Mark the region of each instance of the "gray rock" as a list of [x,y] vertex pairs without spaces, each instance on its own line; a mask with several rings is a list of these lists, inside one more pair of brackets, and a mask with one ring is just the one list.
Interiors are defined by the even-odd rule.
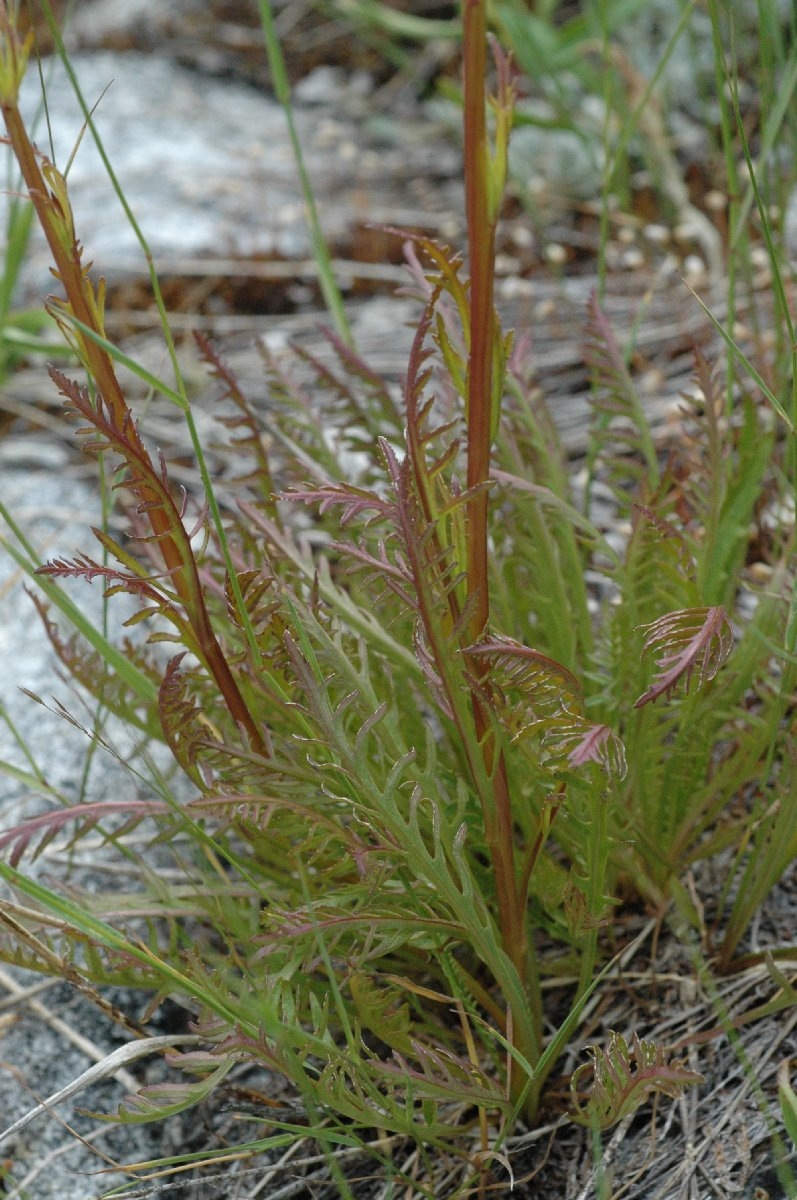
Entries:
[[[306,254],[308,247],[301,205],[297,201],[295,169],[282,110],[275,102],[245,86],[202,78],[164,59],[136,54],[101,53],[76,55],[73,64],[88,107],[95,109],[93,119],[131,209],[156,258],[199,255]],[[74,153],[68,176],[77,229],[88,255],[104,273],[145,271],[144,256],[111,184],[89,130],[81,139],[84,117],[59,61],[45,64],[52,145],[41,114],[37,122],[39,144],[63,171]],[[22,110],[31,121],[41,106],[36,73],[28,73],[22,95]],[[43,247],[34,260],[39,273],[27,281],[34,291],[49,290],[53,281],[45,276],[50,257]]]
[[[108,725],[106,733],[120,755],[96,754],[87,772],[91,749],[87,737],[55,711],[59,701],[81,722],[92,724],[85,696],[67,686],[54,671],[52,652],[32,603],[24,591],[25,577],[6,552],[0,553],[0,589],[5,601],[0,630],[0,703],[24,742],[25,752],[11,735],[9,725],[0,725],[0,757],[7,766],[0,774],[0,803],[4,831],[56,804],[48,789],[52,788],[67,805],[81,798],[122,798],[135,794],[136,782],[122,763],[136,753],[130,732]],[[0,1020],[2,1076],[0,1091],[0,1133],[41,1100],[73,1081],[97,1060],[128,1039],[68,985],[0,966]],[[39,1200],[92,1200],[123,1178],[117,1175],[90,1177],[107,1166],[71,1133],[76,1129],[102,1152],[128,1161],[157,1155],[159,1134],[152,1128],[110,1127],[76,1112],[75,1101],[42,1115],[0,1147],[0,1155],[10,1164],[3,1195],[35,1197]],[[88,524],[98,518],[98,488],[68,466],[64,447],[33,439],[26,443],[8,441],[0,444],[3,501],[42,556],[73,553],[78,549],[95,552]],[[77,1106],[112,1113],[129,1090],[130,1073],[123,1082],[110,1078],[77,1097]],[[27,874],[46,882],[65,875],[69,856],[56,847],[24,866]],[[70,589],[84,612],[101,619],[101,589],[77,583]],[[101,853],[95,843],[80,874],[82,885],[94,887]],[[40,789],[23,781],[13,770],[32,773],[31,759],[43,778]],[[50,707],[43,707],[22,692],[22,687],[39,695]],[[130,992],[122,1002],[140,1009],[143,1002]],[[18,446],[27,446],[27,460],[14,463]],[[19,989],[39,988],[27,1000],[18,996]],[[123,603],[116,616],[130,612]]]
[[[136,53],[77,53],[72,62],[85,100],[128,203],[159,265],[185,264],[186,260],[272,257],[299,259],[310,257],[310,243],[286,121],[281,107],[267,95],[237,82],[204,77],[165,59]],[[413,137],[413,126],[397,127],[395,145],[368,144],[361,120],[340,115],[331,98],[337,76],[321,77],[321,99],[310,89],[313,104],[294,106],[294,120],[315,194],[323,199],[321,212],[325,235],[332,245],[346,245],[363,217],[363,197],[368,196],[369,216],[378,211],[387,222],[402,223],[406,188],[419,180],[453,181],[459,168],[460,153],[440,136]],[[84,117],[59,60],[44,63],[50,128],[44,122],[36,73],[30,71],[24,82],[20,107],[35,127],[39,145],[68,176],[77,232],[97,273],[110,278],[147,273],[145,257],[106,172],[90,131],[83,132]],[[53,290],[49,254],[38,232],[23,277],[25,302]],[[361,87],[339,78],[340,88],[351,100],[350,111],[362,113]],[[7,198],[0,196],[0,229],[4,228]],[[433,205],[445,212],[447,199],[438,195]]]

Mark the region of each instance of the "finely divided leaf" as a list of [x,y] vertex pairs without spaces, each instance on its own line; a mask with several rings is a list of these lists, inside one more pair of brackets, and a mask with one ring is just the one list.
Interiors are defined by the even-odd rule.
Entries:
[[476,670],[488,668],[490,693],[493,705],[500,713],[503,724],[512,737],[516,739],[535,727],[542,730],[542,723],[569,713],[581,704],[581,689],[577,680],[567,668],[548,656],[511,638],[500,635],[490,635],[481,642],[467,648],[463,653],[475,663]]
[[168,812],[168,806],[160,801],[130,800],[89,802],[52,810],[38,815],[0,833],[0,852],[8,852],[8,862],[16,869],[24,855],[32,861],[43,853],[56,836],[73,823],[75,827],[69,836],[66,848],[71,848],[93,830],[103,820],[120,817],[127,818],[121,826],[117,824],[112,834],[108,831],[103,837],[115,840],[128,833],[147,817],[158,816]]
[[[667,1062],[663,1052],[653,1043],[639,1039],[635,1033],[630,1048],[619,1034],[612,1031],[607,1049],[595,1046],[587,1048],[594,1061],[578,1068],[571,1078],[571,1092],[575,1107],[569,1116],[577,1123],[593,1128],[606,1129],[632,1113],[654,1093],[661,1093],[674,1099],[679,1097],[687,1086],[701,1082],[703,1076],[687,1068],[679,1061]],[[593,1073],[593,1086],[588,1101],[578,1096],[578,1086],[583,1075]]]
[[660,478],[657,453],[654,445],[648,420],[626,361],[626,356],[619,344],[609,321],[601,307],[597,295],[593,291],[588,304],[589,316],[585,360],[590,368],[594,386],[592,402],[596,423],[593,438],[594,449],[610,453],[610,463],[617,454],[624,455],[624,471],[614,473],[616,483],[630,471],[636,473],[635,460],[639,455],[645,461],[644,476],[649,490],[654,490]]
[[413,1055],[412,1022],[409,1004],[404,1000],[400,1000],[397,989],[380,986],[376,979],[362,971],[354,971],[348,980],[357,1015],[364,1029],[378,1036],[382,1042],[404,1055]]
[[699,687],[712,680],[733,649],[733,634],[727,613],[721,605],[708,608],[690,608],[669,613],[643,628],[646,632],[644,651],[655,650],[659,671],[653,684],[635,703],[635,708],[639,708],[665,694],[670,694],[680,679],[688,687],[693,675],[697,671]]
[[567,751],[569,765],[577,769],[590,761],[600,766],[608,775],[621,779],[625,777],[627,770],[624,745],[620,738],[608,725],[591,722],[579,717],[573,717],[569,724],[554,728],[552,732],[555,736],[557,748]]
[[199,783],[200,779],[197,764],[197,758],[201,749],[207,746],[210,731],[202,722],[202,711],[190,696],[186,679],[179,667],[185,654],[179,654],[170,660],[163,678],[159,692],[158,708],[164,737],[175,759],[194,782]]
[[196,1081],[181,1083],[161,1083],[143,1088],[138,1094],[126,1098],[118,1108],[118,1122],[125,1124],[140,1124],[163,1120],[199,1103],[214,1091],[235,1064],[235,1056],[231,1054],[219,1060],[218,1056],[194,1054],[196,1055],[169,1056],[173,1065],[181,1066],[188,1070],[197,1068],[193,1060],[201,1063],[207,1073]]

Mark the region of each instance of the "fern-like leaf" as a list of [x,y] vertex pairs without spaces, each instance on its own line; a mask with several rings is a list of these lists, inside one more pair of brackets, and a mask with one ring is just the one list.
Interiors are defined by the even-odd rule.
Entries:
[[358,1018],[363,1027],[373,1033],[394,1050],[404,1055],[413,1055],[413,1041],[411,1033],[412,1020],[409,1005],[405,1000],[398,1000],[398,990],[380,986],[372,976],[362,971],[354,971],[349,978],[349,985]]
[[170,1064],[196,1074],[202,1072],[202,1077],[194,1082],[176,1083],[162,1083],[143,1088],[137,1095],[128,1097],[118,1108],[118,1121],[124,1124],[141,1124],[165,1119],[197,1104],[213,1092],[235,1064],[236,1056],[229,1054],[219,1060],[219,1056],[203,1052],[196,1052],[191,1054],[166,1056]]
[[208,367],[211,375],[223,387],[222,398],[231,401],[238,411],[234,416],[217,418],[228,430],[241,432],[229,439],[236,452],[247,451],[253,455],[255,469],[231,482],[243,483],[256,482],[272,516],[278,515],[271,498],[275,490],[272,477],[271,466],[262,433],[262,424],[241,386],[235,373],[226,361],[212,339],[200,331],[194,331],[194,338],[201,358]]
[[[622,492],[623,479],[643,475],[650,490],[654,490],[659,480],[659,465],[649,423],[620,345],[595,293],[592,293],[588,305],[587,344],[584,357],[591,370],[595,391],[593,400],[596,418],[592,457],[604,451],[611,467],[611,482]],[[644,462],[644,470],[633,464],[640,454]],[[621,465],[617,458],[618,452],[626,452]]]
[[202,721],[202,711],[189,695],[186,678],[179,668],[185,654],[179,654],[170,660],[160,687],[158,705],[164,737],[176,761],[195,783],[200,783],[197,760],[200,751],[209,745],[210,730]]
[[399,1051],[394,1051],[392,1060],[374,1066],[386,1081],[391,1081],[400,1088],[406,1083],[416,1101],[435,1101],[445,1104],[456,1103],[474,1105],[503,1114],[508,1113],[511,1106],[504,1089],[471,1061],[442,1047],[433,1047],[413,1038],[412,1058],[420,1064],[420,1069],[414,1067]]
[[547,711],[553,706],[559,708],[563,702],[580,699],[581,689],[577,679],[565,666],[548,656],[511,638],[499,635],[492,635],[481,642],[467,648],[464,652],[482,664],[489,664],[493,683],[506,691],[513,689],[525,694],[531,709],[537,708]]
[[[516,742],[532,734],[551,736],[553,729],[563,721],[570,726],[580,705],[581,697],[579,683],[568,669],[548,656],[508,637],[493,635],[463,651],[466,659],[473,662],[474,668],[470,682],[474,691],[484,689],[484,699],[496,714],[503,730]],[[483,688],[480,679],[486,679],[489,683]]]
[[[607,1049],[592,1045],[588,1049],[593,1061],[578,1068],[571,1078],[571,1093],[575,1107],[570,1116],[576,1122],[591,1128],[606,1129],[634,1111],[655,1092],[675,1099],[679,1097],[686,1087],[701,1082],[703,1078],[699,1073],[689,1070],[679,1061],[667,1062],[664,1052],[651,1042],[639,1039],[635,1033],[630,1048],[621,1035],[612,1031]],[[593,1087],[586,1102],[579,1096],[578,1088],[583,1077],[593,1074]]]
[[366,524],[372,524],[374,520],[386,520],[392,517],[394,510],[394,505],[370,490],[347,483],[330,483],[316,488],[295,489],[281,495],[280,499],[288,501],[299,501],[310,504],[317,504],[321,515],[336,507],[341,509],[340,526],[344,527],[354,519],[368,512],[372,514]]
[[[246,615],[253,629],[260,631],[270,623],[279,607],[278,601],[273,599],[273,576],[261,570],[249,570],[237,572],[237,580]],[[243,628],[243,620],[237,604],[228,575],[225,579],[225,599],[228,618],[238,628]]]
[[122,816],[126,818],[122,826],[116,826],[111,836],[115,840],[128,833],[147,817],[162,815],[169,811],[167,805],[158,801],[131,800],[127,801],[99,801],[55,809],[24,821],[10,829],[0,832],[0,852],[8,851],[10,865],[15,868],[26,854],[31,861],[39,857],[58,834],[67,826],[75,824],[69,839],[68,847],[78,843],[105,818]]
[[[44,626],[45,633],[57,658],[72,678],[96,698],[101,697],[104,705],[127,724],[145,731],[152,738],[160,738],[161,730],[154,706],[143,707],[139,696],[134,693],[121,675],[112,669],[102,655],[83,642],[77,632],[65,637],[50,615],[50,609],[38,595],[28,592]],[[152,682],[156,686],[160,684],[161,670],[148,657],[142,647],[136,645],[128,638],[123,638],[120,648],[125,659]]]
[[157,612],[175,622],[182,632],[188,632],[185,621],[181,620],[175,610],[156,585],[157,580],[143,572],[123,571],[109,564],[100,564],[85,554],[80,553],[73,559],[59,558],[52,560],[37,569],[36,573],[53,579],[80,578],[90,583],[100,578],[105,585],[104,598],[108,599],[121,592],[125,592],[134,596],[143,604],[149,601],[149,606],[129,620],[127,624],[136,623],[145,615]]
[[576,716],[554,726],[546,738],[546,742],[553,742],[558,752],[566,752],[569,766],[577,768],[591,762],[601,767],[607,775],[622,780],[628,772],[623,742],[609,726],[588,721]]
[[727,614],[721,605],[708,608],[684,609],[669,613],[643,628],[646,632],[644,651],[657,651],[656,661],[659,671],[652,686],[637,699],[634,707],[639,708],[666,694],[670,694],[682,679],[687,689],[693,675],[697,673],[699,687],[712,680],[733,649],[733,634]]

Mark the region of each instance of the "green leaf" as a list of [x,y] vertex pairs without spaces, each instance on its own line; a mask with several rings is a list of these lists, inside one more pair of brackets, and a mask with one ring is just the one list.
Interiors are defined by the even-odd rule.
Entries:
[[371,975],[360,971],[352,973],[348,981],[358,1018],[364,1027],[393,1049],[403,1054],[414,1055],[413,1041],[411,1034],[411,1015],[409,1006],[405,1001],[399,1002],[396,988],[380,987]]
[[[578,1068],[571,1078],[571,1093],[575,1107],[570,1119],[589,1128],[606,1129],[634,1111],[655,1092],[674,1098],[679,1097],[687,1086],[701,1082],[703,1078],[699,1073],[689,1070],[680,1061],[667,1062],[662,1051],[653,1043],[639,1039],[634,1033],[631,1049],[620,1035],[612,1031],[607,1049],[596,1046],[587,1048],[594,1061]],[[593,1076],[592,1092],[586,1102],[578,1094],[580,1081],[591,1072]]]
[[788,1134],[797,1150],[797,1096],[791,1087],[789,1075],[790,1060],[786,1060],[780,1065],[777,1073],[778,1087],[778,1095],[785,1126]]
[[179,1056],[170,1056],[171,1064],[195,1070],[201,1065],[209,1073],[197,1081],[182,1083],[162,1083],[143,1088],[138,1094],[126,1098],[119,1107],[117,1120],[124,1124],[142,1124],[155,1121],[161,1121],[201,1102],[220,1084],[236,1062],[235,1055],[228,1055],[219,1062],[217,1056],[199,1052]]

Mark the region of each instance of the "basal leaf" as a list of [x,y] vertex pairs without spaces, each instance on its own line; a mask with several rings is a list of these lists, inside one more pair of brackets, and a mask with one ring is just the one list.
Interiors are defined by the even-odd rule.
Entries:
[[363,1026],[394,1050],[407,1055],[413,1055],[412,1023],[409,1005],[405,1000],[399,1002],[397,990],[380,987],[373,977],[361,971],[356,971],[349,977],[349,985],[358,1017]]
[[[663,1051],[651,1042],[639,1039],[635,1033],[630,1048],[622,1036],[612,1031],[607,1048],[592,1046],[587,1049],[593,1061],[578,1068],[571,1078],[571,1092],[575,1107],[570,1116],[576,1123],[599,1129],[606,1129],[634,1111],[655,1092],[677,1099],[686,1087],[702,1081],[702,1075],[687,1068],[679,1061],[667,1062]],[[580,1083],[590,1072],[593,1076],[592,1092],[586,1102],[579,1096],[578,1089]]]
[[[198,1081],[179,1083],[163,1083],[143,1088],[137,1095],[128,1097],[119,1107],[117,1120],[124,1124],[140,1124],[163,1120],[195,1105],[212,1093],[228,1073],[236,1061],[235,1056],[229,1055],[220,1062],[213,1060],[214,1069]],[[194,1057],[186,1054],[185,1059]]]

